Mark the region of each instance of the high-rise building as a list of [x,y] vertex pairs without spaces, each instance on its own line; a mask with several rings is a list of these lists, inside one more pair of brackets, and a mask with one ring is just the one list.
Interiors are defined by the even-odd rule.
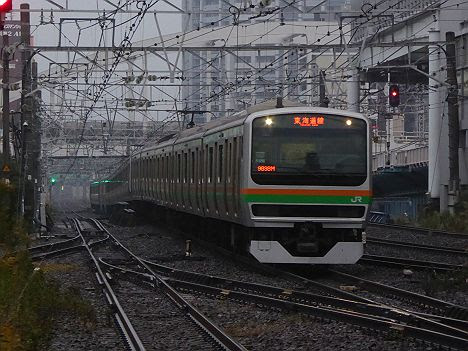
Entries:
[[[182,5],[187,14],[183,20],[183,32],[196,31],[208,28],[231,27],[229,38],[236,38],[240,29],[244,37],[249,36],[268,40],[270,44],[278,45],[278,50],[262,50],[257,47],[251,51],[228,52],[219,50],[211,51],[184,52],[183,63],[186,82],[182,93],[186,111],[211,111],[194,115],[194,123],[201,123],[233,111],[237,111],[251,105],[283,95],[289,99],[310,103],[318,102],[318,70],[312,55],[299,50],[293,50],[287,53],[281,48],[281,44],[293,43],[295,37],[301,37],[300,30],[288,37],[288,42],[275,41],[275,36],[268,37],[268,30],[263,27],[261,33],[253,32],[260,29],[247,24],[273,23],[276,27],[284,23],[299,22],[319,22],[338,23],[340,14],[349,8],[349,0],[301,0],[293,1],[273,0],[269,1],[254,0],[183,0]],[[304,79],[301,75],[302,71],[312,72],[312,76],[317,79]],[[219,46],[228,39],[220,37],[210,44]],[[237,15],[238,26],[233,25]],[[279,7],[277,11],[267,12]],[[258,41],[251,44],[259,46]]]

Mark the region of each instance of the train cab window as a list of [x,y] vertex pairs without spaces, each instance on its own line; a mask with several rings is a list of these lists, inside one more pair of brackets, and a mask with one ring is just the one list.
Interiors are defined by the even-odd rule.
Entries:
[[311,185],[334,186],[354,186],[361,185],[367,178],[367,123],[363,120],[353,117],[330,114],[286,114],[254,118],[252,129],[251,177],[255,183],[265,185]]
[[208,162],[209,167],[208,178],[208,183],[212,183],[211,182],[213,178],[213,167],[214,159],[213,155],[214,153],[214,149],[213,147],[209,147]]
[[219,145],[218,148],[218,166],[217,179],[218,183],[222,182],[223,178],[223,149],[224,149],[223,145]]

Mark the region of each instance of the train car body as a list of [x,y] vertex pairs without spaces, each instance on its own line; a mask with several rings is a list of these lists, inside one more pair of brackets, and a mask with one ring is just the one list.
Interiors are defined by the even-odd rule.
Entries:
[[364,115],[338,110],[300,106],[251,110],[237,113],[229,118],[218,120],[186,130],[168,140],[162,141],[133,155],[111,178],[92,183],[91,198],[93,208],[105,209],[119,202],[143,201],[149,205],[223,223],[231,238],[232,243],[239,241],[247,242],[249,252],[258,260],[265,263],[338,264],[355,263],[363,254],[362,235],[371,198],[369,124]]

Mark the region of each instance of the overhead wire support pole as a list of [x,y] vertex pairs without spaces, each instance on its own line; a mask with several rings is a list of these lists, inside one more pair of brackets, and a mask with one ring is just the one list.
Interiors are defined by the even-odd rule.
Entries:
[[[428,114],[429,124],[428,129],[429,133],[428,138],[428,185],[429,205],[435,209],[439,210],[440,206],[441,182],[441,171],[440,166],[441,162],[439,149],[440,147],[440,137],[442,125],[442,117],[443,113],[442,108],[443,104],[441,100],[441,84],[439,84],[441,73],[441,53],[439,45],[429,45],[428,49],[429,53],[428,62],[428,74],[435,79],[428,79],[429,88],[428,91]],[[429,29],[429,41],[440,41],[440,32],[438,26],[438,22],[435,22],[435,28]]]
[[10,99],[9,76],[9,68],[10,56],[8,51],[9,39],[8,35],[3,35],[3,83],[3,107],[2,111],[3,127],[3,168],[7,167],[10,163]]
[[33,140],[34,136],[38,131],[34,129],[33,116],[33,98],[30,93],[32,87],[31,72],[31,59],[30,36],[30,21],[29,4],[21,4],[21,40],[24,47],[22,51],[22,61],[23,65],[21,110],[22,112],[22,138],[23,142],[22,155],[22,170],[21,174],[22,188],[22,199],[25,221],[29,229],[32,229],[32,225],[35,211],[35,182],[33,177],[34,169],[34,159]]
[[456,67],[456,59],[455,36],[455,32],[446,32],[446,43],[447,82],[450,86],[448,90],[447,102],[448,106],[449,157],[449,178],[448,201],[448,205],[450,213],[454,213],[454,207],[458,199],[460,179],[459,176],[459,118],[458,95],[458,89]]

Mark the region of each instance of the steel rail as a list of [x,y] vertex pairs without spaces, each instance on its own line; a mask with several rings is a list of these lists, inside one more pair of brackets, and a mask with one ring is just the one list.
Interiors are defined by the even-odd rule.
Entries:
[[31,260],[34,261],[61,256],[65,254],[70,254],[78,252],[85,249],[84,245],[80,244],[56,250],[34,254],[31,255]]
[[320,283],[290,272],[279,270],[275,267],[263,264],[249,257],[237,254],[233,252],[212,243],[190,235],[189,238],[194,242],[196,242],[205,247],[215,251],[222,255],[231,259],[239,263],[247,266],[251,269],[255,269],[263,274],[276,276],[294,280],[305,285],[314,287],[328,294],[350,300],[371,304],[375,304],[375,302],[371,300],[325,284]]
[[[369,304],[360,302],[310,293],[301,292],[292,289],[252,283],[228,279],[191,272],[173,269],[169,267],[149,261],[143,260],[146,263],[162,274],[168,277],[172,280],[192,284],[198,284],[218,289],[223,293],[230,291],[234,291],[275,298],[281,300],[285,300],[310,305],[315,305],[320,304],[337,308],[343,308],[354,312],[366,314],[381,318],[398,320],[406,324],[415,323],[420,327],[435,328],[439,330],[444,330],[448,333],[454,333],[461,337],[468,338],[468,333],[463,332],[459,333],[460,327],[468,330],[468,324],[463,321],[425,314],[419,314],[376,303]],[[114,269],[120,268],[105,262]]]
[[436,252],[446,253],[450,253],[462,255],[468,255],[468,251],[466,250],[451,248],[441,247],[429,245],[419,244],[401,241],[383,239],[372,237],[367,237],[366,242],[368,243],[382,245],[401,247],[411,248],[429,251]]
[[[442,327],[441,329],[449,330],[454,334],[447,334],[439,330],[427,329],[417,326],[408,325],[405,321],[395,321],[391,316],[387,317],[376,316],[354,311],[349,311],[322,306],[316,306],[294,301],[288,301],[288,299],[257,295],[250,293],[225,289],[201,284],[178,280],[169,278],[166,281],[172,286],[184,292],[198,292],[224,299],[228,298],[238,301],[257,304],[261,306],[272,308],[279,308],[291,312],[306,314],[316,317],[326,319],[333,319],[342,322],[385,332],[395,331],[407,336],[449,347],[464,350],[468,347],[468,340],[466,332],[452,328],[448,328],[439,323],[435,323],[435,327]],[[152,277],[146,274],[121,267],[113,266],[114,270],[119,271],[121,275],[132,275],[146,279],[147,284],[151,284]]]
[[100,285],[101,285],[106,298],[110,306],[112,307],[116,321],[124,336],[130,350],[140,351],[144,351],[145,348],[133,326],[120,303],[115,293],[110,285],[106,276],[102,270],[98,260],[93,253],[82,233],[80,224],[78,220],[74,219],[75,228],[80,235],[84,246],[92,260],[96,269],[96,277]]
[[403,225],[386,224],[380,223],[372,223],[368,222],[367,226],[374,227],[378,227],[398,229],[406,231],[410,231],[428,235],[442,236],[447,237],[457,238],[464,239],[468,240],[468,233],[462,233],[452,232],[435,229],[426,228]]
[[74,237],[69,239],[41,245],[35,246],[28,248],[29,253],[32,254],[41,253],[55,249],[67,248],[70,244],[75,242],[77,241],[81,241],[81,237],[78,235]]
[[141,265],[150,274],[151,278],[155,282],[155,286],[163,290],[166,295],[178,306],[186,311],[188,316],[207,333],[206,334],[226,350],[235,351],[247,351],[244,347],[228,335],[190,303],[187,301],[158,274],[151,269],[142,259],[135,255],[127,248],[114,236],[96,219],[90,219],[96,226],[109,235],[116,244],[130,257]]
[[[35,247],[29,249],[29,253],[31,254],[31,259],[34,261],[61,256],[67,254],[72,254],[81,251],[86,247],[81,243],[77,245],[69,246],[66,244],[70,244],[76,241],[77,237],[82,243],[82,238],[78,235],[78,236],[72,239],[63,241],[56,243],[48,244]],[[88,242],[88,245],[91,247],[102,244],[108,240],[109,236],[103,238],[95,241]],[[56,244],[61,244],[58,246],[65,246],[65,247],[50,251],[35,253],[33,252],[38,251],[42,251],[48,248],[51,249]]]
[[385,284],[365,279],[354,275],[334,270],[329,270],[334,274],[350,281],[356,282],[361,286],[368,290],[383,292],[397,298],[401,298],[415,302],[422,306],[427,307],[441,311],[446,317],[451,317],[467,321],[468,319],[468,309],[464,307],[438,299],[402,289]]
[[429,269],[439,271],[451,271],[463,269],[465,267],[462,265],[456,265],[430,261],[417,260],[402,258],[387,256],[381,256],[365,254],[357,263],[373,264],[382,265],[390,267],[404,267],[416,269]]
[[[307,286],[312,286],[334,296],[341,297],[348,300],[356,301],[366,303],[370,305],[379,303],[372,300],[338,288],[312,280],[304,276],[287,271],[280,270],[271,266],[263,265],[252,259],[237,254],[212,243],[190,236],[192,240],[221,254],[234,260],[239,263],[244,264],[252,268],[260,270],[265,274],[280,276],[294,280]],[[411,311],[406,311],[424,318],[430,318],[437,321],[437,320],[457,328],[466,326],[465,322],[458,320],[459,316],[463,317],[466,310],[465,308],[451,303],[421,295],[419,295],[419,299],[414,296],[418,294],[389,286],[384,284],[384,288],[388,292],[393,292],[393,296],[400,297],[404,296],[407,298],[412,297],[411,301],[419,301],[420,305],[441,311],[445,316],[432,315]],[[395,295],[397,292],[401,291],[400,295]],[[447,315],[454,318],[447,317]]]

